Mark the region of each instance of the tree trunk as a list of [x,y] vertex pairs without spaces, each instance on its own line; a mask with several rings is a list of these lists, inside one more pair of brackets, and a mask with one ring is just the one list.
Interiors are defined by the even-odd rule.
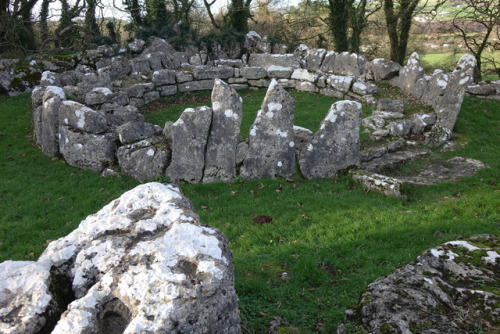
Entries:
[[335,51],[340,52],[347,51],[349,48],[348,37],[347,33],[348,27],[348,7],[346,3],[347,0],[329,0],[329,5],[330,9],[329,20],[330,29],[333,36],[334,42]]
[[99,28],[97,24],[96,19],[95,13],[97,4],[95,0],[87,0],[87,6],[85,14],[84,26],[85,36],[85,40],[88,40],[99,35]]

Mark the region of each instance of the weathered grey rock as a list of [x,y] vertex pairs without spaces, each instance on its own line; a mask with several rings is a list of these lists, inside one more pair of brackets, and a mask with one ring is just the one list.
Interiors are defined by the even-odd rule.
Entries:
[[175,84],[176,80],[176,75],[175,71],[169,70],[162,70],[158,71],[153,72],[153,84],[157,86],[166,85],[170,85]]
[[160,92],[156,91],[151,91],[146,93],[145,93],[143,97],[145,105],[153,102],[159,99],[160,97]]
[[426,131],[430,130],[430,128],[436,121],[436,115],[434,114],[426,114],[418,113],[420,114],[415,114],[411,116],[411,120],[413,124],[412,134],[421,134],[425,132]]
[[207,79],[209,80],[204,80],[187,82],[179,84],[178,87],[179,92],[183,93],[185,92],[196,91],[205,90],[209,90],[213,89],[214,83],[214,79]]
[[163,39],[154,36],[150,43],[142,53],[141,55],[143,56],[147,56],[148,54],[157,53],[168,54],[172,54],[176,52],[174,48],[167,42]]
[[297,81],[295,87],[296,90],[298,91],[315,93],[318,92],[318,89],[314,83],[306,81]]
[[54,86],[48,86],[44,93],[43,102],[43,108],[41,112],[41,117],[39,125],[41,126],[40,133],[40,145],[43,153],[51,157],[56,157],[59,152],[58,134],[59,132],[59,109],[65,97],[64,91],[60,87]]
[[127,44],[128,47],[130,51],[135,53],[139,53],[143,50],[145,43],[145,41],[140,39],[134,39],[133,41]]
[[[421,96],[420,101],[425,104],[430,106],[434,109],[438,108],[440,101],[443,97],[444,92],[448,88],[449,80],[449,76],[441,70],[435,70],[432,76],[426,78],[426,83]],[[418,97],[414,94],[415,98]]]
[[299,57],[293,54],[282,54],[284,55],[278,54],[251,54],[249,58],[249,66],[254,67],[259,67],[268,68],[273,65],[278,66],[287,67],[291,67],[295,69],[300,67]]
[[383,128],[385,124],[385,120],[383,118],[372,115],[362,119],[362,125],[366,128],[373,130],[377,130]]
[[114,60],[110,66],[103,68],[99,70],[99,73],[101,73],[109,75],[110,79],[113,80],[119,79],[122,77],[127,75],[131,73],[132,68],[131,68],[129,60],[124,58],[119,58]]
[[108,119],[108,124],[111,124],[115,126],[119,126],[126,123],[131,121],[136,122],[144,122],[144,115],[140,114],[137,108],[129,105],[125,106],[117,106],[112,109],[112,114],[109,116],[107,113]]
[[391,141],[380,146],[375,147],[371,147],[362,151],[361,154],[361,161],[364,162],[369,161],[382,156],[387,153],[396,151],[401,149],[406,146],[406,141],[402,139],[396,139],[398,140]]
[[309,50],[309,48],[308,46],[304,44],[300,44],[296,49],[294,52],[294,54],[295,54],[301,58],[304,58],[307,54]]
[[287,54],[289,51],[289,49],[287,45],[283,44],[275,43],[276,44],[272,44],[272,49],[271,53],[276,54]]
[[401,69],[401,65],[393,61],[387,61],[381,58],[378,58],[366,64],[365,71],[365,76],[367,80],[372,80],[378,82],[384,80],[389,80],[397,76]]
[[323,61],[321,65],[320,70],[325,73],[336,73],[334,72],[335,66],[335,60],[338,53],[333,51],[327,51],[324,56]]
[[38,86],[37,86],[32,90],[31,95],[32,107],[34,108],[38,106],[41,106],[43,102],[43,98],[45,91],[46,87]]
[[165,146],[158,137],[153,137],[136,143],[122,146],[117,151],[118,163],[122,172],[142,182],[156,177],[164,173],[167,166],[170,161],[171,153]]
[[[383,111],[397,113],[401,113],[401,115],[404,111],[404,103],[402,100],[396,99],[392,99],[385,98],[378,100],[377,106],[377,110],[379,111]],[[398,117],[391,117],[394,118],[400,118]]]
[[216,79],[212,93],[212,107],[213,111],[210,131],[206,148],[203,182],[206,183],[218,181],[230,181],[236,177],[236,152],[239,140],[240,126],[242,118],[242,100],[235,90],[221,80]]
[[377,110],[373,111],[373,116],[378,118],[387,119],[401,119],[405,117],[406,116],[402,113],[400,112],[388,111],[384,111]]
[[486,168],[490,168],[480,160],[459,157],[455,157],[445,161],[444,163],[435,163],[419,171],[416,175],[404,177],[400,177],[401,181],[408,184],[423,186],[431,185],[446,182],[455,182],[462,178],[474,176],[477,171]]
[[265,68],[259,67],[244,67],[240,69],[240,75],[245,78],[250,79],[254,79],[252,80],[266,78],[268,74],[267,70]]
[[93,106],[105,103],[107,103],[111,102],[114,96],[112,91],[109,88],[105,87],[96,87],[86,94],[85,95],[85,104],[89,106]]
[[[1,333],[31,333],[48,331],[55,324],[52,334],[73,333],[136,333],[141,332],[220,333],[235,334],[240,333],[238,308],[234,285],[232,258],[227,239],[220,231],[200,223],[199,218],[193,211],[193,205],[177,188],[159,183],[149,183],[132,189],[80,223],[78,228],[66,237],[51,242],[37,262],[5,262],[0,265],[1,316],[0,329]],[[53,290],[51,286],[60,286],[64,281],[77,298],[66,307],[60,302],[67,298],[63,291]],[[56,307],[66,310],[57,323]]]
[[291,76],[291,79],[306,81],[313,83],[317,81],[318,76],[317,74],[311,73],[308,70],[304,69],[295,69]]
[[240,135],[239,140],[236,152],[236,166],[238,171],[242,164],[248,153],[248,141],[244,141]]
[[468,94],[475,95],[486,96],[494,94],[496,94],[496,90],[494,86],[490,84],[484,83],[480,84],[472,85],[467,86],[466,91]]
[[148,53],[143,56],[143,58],[147,60],[149,62],[150,68],[154,71],[158,71],[163,69],[164,67],[163,63],[166,56],[165,53],[161,52],[151,52],[153,53]]
[[288,177],[294,175],[295,161],[295,150],[293,120],[295,102],[291,96],[273,79],[269,87],[263,102],[255,120],[250,130],[248,154],[244,161],[240,174],[242,178],[252,179],[269,177],[274,178],[279,176]]
[[123,92],[124,90],[130,98],[141,98],[145,95],[144,94],[150,91],[155,87],[152,83],[138,83],[127,87],[123,88]]
[[144,122],[130,121],[120,126],[115,130],[121,143],[126,144],[136,141],[148,138],[154,135],[162,132],[161,128],[149,123]]
[[319,49],[310,49],[305,56],[306,65],[306,69],[311,72],[315,72],[318,71],[322,64],[326,54],[326,50],[321,48]]
[[256,80],[248,80],[248,84],[253,87],[264,88],[269,87],[271,80],[267,79],[260,79]]
[[338,171],[352,166],[356,166],[360,164],[360,145],[359,132],[362,114],[361,104],[353,101],[340,101],[333,104],[326,117],[321,123],[320,128],[315,134],[307,146],[306,150],[301,151],[299,165],[302,173],[307,179],[316,178],[326,178],[335,176]]
[[343,93],[347,93],[350,90],[355,79],[353,76],[342,76],[332,75],[327,77],[326,81],[328,85],[329,85],[334,89],[338,91]]
[[345,52],[336,55],[333,68],[333,73],[341,75],[347,75],[356,77],[360,77],[364,72],[364,68],[367,62],[366,58],[360,55],[353,53]]
[[94,110],[77,102],[67,100],[63,101],[59,109],[59,124],[67,125],[77,130],[96,134],[104,132],[107,130],[107,118],[104,112],[100,111]]
[[444,91],[442,97],[435,107],[437,118],[436,125],[437,127],[435,131],[441,133],[440,128],[447,130],[448,138],[449,140],[461,107],[466,88],[472,79],[473,72],[475,67],[475,60],[473,56],[469,55],[463,55],[459,61],[454,71],[448,74],[449,78],[449,86]]
[[183,83],[193,81],[194,78],[193,77],[192,73],[187,71],[182,71],[184,72],[176,72],[176,81],[179,83]]
[[215,64],[218,66],[223,66],[227,67],[240,68],[244,67],[242,60],[238,59],[219,59],[215,61]]
[[307,146],[313,138],[314,134],[311,130],[298,126],[294,126],[294,137],[295,137],[294,141],[296,149],[296,159],[298,162],[300,154],[303,150],[307,149]]
[[78,76],[75,72],[75,71],[70,70],[60,74],[60,78],[61,84],[62,87],[67,86],[76,86],[76,85],[78,81]]
[[157,88],[159,92],[160,96],[164,97],[174,95],[177,93],[178,89],[176,85],[172,85],[170,86],[165,86],[159,87]]
[[392,122],[387,125],[387,129],[389,130],[389,134],[392,136],[396,137],[405,138],[409,137],[413,128],[413,121],[409,120],[404,119],[406,120],[401,120]]
[[[114,163],[115,159],[116,145],[115,146],[116,135],[108,133],[100,135],[78,132],[73,131],[71,128],[65,125],[60,125],[59,130],[60,134],[59,143],[60,147],[59,150],[68,164],[74,167],[100,172],[106,167]],[[65,101],[65,100],[60,109],[60,117]]]
[[101,133],[106,131],[108,125],[106,116],[103,112],[94,110],[77,102],[67,100],[63,101],[59,109],[59,124],[67,125],[77,130],[95,134]]
[[241,77],[237,77],[235,78],[229,78],[227,82],[231,84],[245,84],[249,81],[247,80],[249,79]]
[[50,266],[45,263],[32,262],[28,261],[6,261],[0,264],[0,332],[5,334],[26,333],[38,333],[56,313],[57,303],[49,289],[51,281]]
[[338,98],[342,98],[344,97],[344,93],[341,92],[332,88],[324,88],[320,89],[320,94],[327,96]]
[[490,84],[495,90],[497,95],[500,94],[500,80],[495,80],[497,81],[491,81]]
[[361,183],[365,191],[374,192],[380,193],[385,195],[403,199],[407,197],[402,193],[403,187],[403,183],[398,179],[386,176],[380,174],[372,173],[357,170],[352,173],[353,179]]
[[207,107],[198,107],[196,110],[191,108],[186,109],[175,123],[170,127],[172,142],[172,162],[165,172],[172,182],[198,183],[202,180],[205,161],[205,150],[208,138],[208,133],[211,125],[212,117],[212,109]]
[[277,79],[278,83],[284,88],[294,88],[296,85],[296,80],[288,79]]
[[245,39],[244,46],[246,49],[251,48],[256,46],[257,44],[262,38],[259,34],[254,31],[251,31],[246,34]]
[[149,60],[141,58],[134,58],[130,60],[131,69],[131,73],[135,75],[142,74],[148,74],[152,72],[152,71]]
[[418,80],[424,77],[424,71],[421,65],[419,56],[417,52],[413,52],[407,61],[407,65],[402,68],[399,73],[398,77],[394,78],[392,82],[401,89],[404,93],[408,95],[413,96],[415,90],[415,86]]
[[217,78],[222,79],[226,79],[233,76],[234,72],[234,68],[225,66],[211,67],[201,66],[193,68],[193,75],[196,80],[214,79]]
[[46,87],[47,86],[59,86],[61,85],[60,76],[58,73],[55,73],[50,71],[46,71],[42,73],[40,81],[40,86]]
[[367,82],[362,81],[360,80],[356,80],[352,86],[352,88],[351,88],[353,92],[362,95],[367,95],[376,94],[378,91],[378,87],[374,84]]
[[379,157],[373,159],[367,162],[361,164],[362,169],[369,172],[379,173],[383,173],[387,171],[390,171],[396,168],[400,165],[404,163],[412,162],[429,153],[429,150],[425,149],[412,149],[414,150],[399,151],[385,154]]
[[[360,296],[358,308],[350,311],[355,326],[362,326],[369,333],[450,333],[462,334],[471,333],[477,329],[498,332],[498,325],[500,296],[497,289],[493,288],[498,285],[498,271],[500,264],[500,241],[498,236],[486,235],[478,235],[444,243],[424,252],[415,261],[385,277],[380,278],[370,284]],[[338,333],[345,333],[340,325]]]

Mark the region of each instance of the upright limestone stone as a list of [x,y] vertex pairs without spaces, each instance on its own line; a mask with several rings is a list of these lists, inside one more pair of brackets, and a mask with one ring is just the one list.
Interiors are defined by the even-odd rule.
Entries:
[[41,118],[40,142],[41,148],[43,153],[51,157],[56,157],[59,153],[59,144],[58,140],[59,126],[59,117],[58,115],[60,106],[62,101],[65,97],[64,91],[60,88],[56,86],[48,86],[43,96],[43,102],[41,114]]
[[416,84],[418,80],[424,77],[424,72],[423,68],[420,63],[420,59],[417,52],[413,52],[409,58],[405,67],[399,72],[399,76],[393,79],[393,83],[401,89],[402,91],[408,95],[414,96]]
[[266,94],[265,98],[254,122],[250,130],[248,153],[240,173],[242,178],[253,179],[270,177],[273,178],[280,176],[285,177],[289,177],[294,174],[295,160],[295,150],[293,120],[295,103],[292,97],[273,79]]
[[212,103],[213,113],[211,127],[208,139],[205,158],[205,167],[203,181],[205,183],[217,181],[231,181],[236,175],[236,153],[239,140],[238,139],[242,117],[242,100],[235,90],[226,83],[219,79],[216,79],[212,93]]
[[328,114],[321,123],[320,128],[307,146],[305,150],[301,151],[299,162],[300,169],[304,176],[309,179],[314,178],[326,178],[335,176],[339,170],[360,164],[360,145],[359,132],[362,114],[361,103],[346,100],[337,102],[333,104]]
[[172,182],[178,182],[197,183],[202,180],[204,164],[205,164],[205,150],[209,131],[212,119],[212,109],[204,106],[196,109],[190,108],[184,110],[180,117],[171,127],[172,153],[172,164],[166,169],[166,174]]

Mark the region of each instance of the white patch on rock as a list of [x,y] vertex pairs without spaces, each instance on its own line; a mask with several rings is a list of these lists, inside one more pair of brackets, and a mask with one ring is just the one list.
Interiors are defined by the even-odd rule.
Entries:
[[295,145],[294,141],[290,141],[289,144],[289,145],[292,149]]
[[460,241],[451,241],[444,244],[449,245],[450,245],[458,247],[465,248],[469,251],[473,251],[481,249],[475,246],[466,241],[458,240]]
[[497,252],[493,251],[487,251],[487,256],[481,258],[481,260],[487,263],[494,264],[496,264],[496,259],[500,258],[500,256]]
[[278,161],[277,165],[278,167],[282,167],[282,162],[280,161]]
[[147,152],[147,155],[150,156],[154,156],[155,152],[153,149],[149,149]]
[[282,131],[278,128],[276,131],[276,135],[279,136],[284,137],[282,138],[286,138],[288,134],[286,131]]

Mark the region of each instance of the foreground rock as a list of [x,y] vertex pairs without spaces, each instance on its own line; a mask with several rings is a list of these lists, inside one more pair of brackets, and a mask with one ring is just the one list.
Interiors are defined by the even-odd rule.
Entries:
[[328,114],[321,123],[320,128],[308,144],[306,149],[301,151],[299,163],[301,171],[306,178],[325,178],[335,176],[339,170],[352,166],[356,166],[360,164],[360,149],[359,130],[361,122],[362,112],[360,103],[351,101],[340,101],[333,104]]
[[241,177],[251,179],[264,178],[268,177],[273,178],[280,176],[285,177],[289,177],[293,175],[295,171],[295,148],[293,119],[295,103],[292,97],[273,79],[266,94],[265,98],[254,122],[250,130],[248,152],[241,170]]
[[237,299],[234,289],[232,258],[227,239],[219,230],[200,225],[199,218],[192,210],[192,204],[177,188],[156,183],[141,185],[126,193],[83,221],[77,229],[67,236],[51,243],[37,262],[5,262],[0,265],[0,333],[139,333],[240,333]]
[[[500,294],[498,287],[500,280],[500,236],[480,235],[449,242],[426,251],[410,264],[385,277],[381,278],[369,285],[361,297],[357,308],[346,312],[347,321],[351,322],[370,333],[472,333],[477,332],[498,333],[500,329]],[[341,323],[337,333],[347,333],[345,326]]]

